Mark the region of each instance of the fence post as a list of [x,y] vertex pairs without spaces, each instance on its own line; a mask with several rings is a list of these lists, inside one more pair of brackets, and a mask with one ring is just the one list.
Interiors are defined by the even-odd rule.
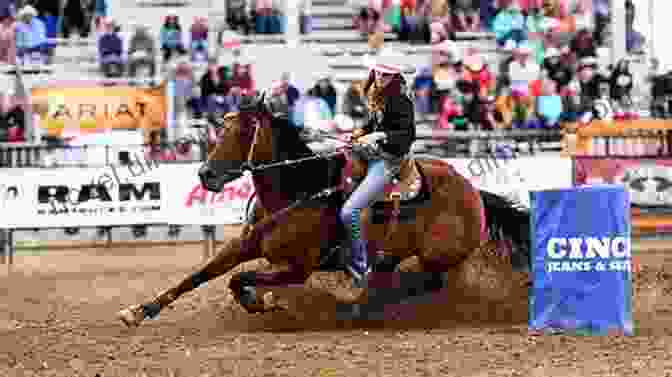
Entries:
[[13,265],[14,253],[15,249],[14,238],[13,229],[8,229],[7,232],[7,241],[6,239],[7,248],[6,248],[8,256],[8,264],[9,266]]
[[0,229],[0,264],[6,264],[7,243],[6,232],[8,232],[4,229]]
[[109,248],[108,249],[112,247],[112,231],[111,233],[112,227],[106,227],[105,230],[106,241],[105,242],[105,248]]
[[202,228],[204,242],[203,247],[203,262],[209,260],[213,253],[214,245],[214,226],[210,225],[203,225]]

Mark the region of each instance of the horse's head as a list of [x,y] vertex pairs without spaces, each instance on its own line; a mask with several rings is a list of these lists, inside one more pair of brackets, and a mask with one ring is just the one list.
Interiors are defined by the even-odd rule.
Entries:
[[262,110],[262,98],[244,97],[239,112],[228,113],[223,119],[223,124],[217,133],[217,143],[211,146],[207,160],[199,170],[199,177],[203,186],[210,191],[220,192],[224,185],[241,177],[246,169],[259,162],[268,162],[273,160],[273,140],[271,126],[271,115]]

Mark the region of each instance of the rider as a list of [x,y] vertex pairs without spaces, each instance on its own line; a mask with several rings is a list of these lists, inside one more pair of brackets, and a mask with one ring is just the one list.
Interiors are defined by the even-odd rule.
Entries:
[[[367,259],[367,239],[361,235],[361,211],[371,205],[384,191],[386,185],[390,183],[402,160],[409,152],[415,137],[414,105],[407,91],[407,84],[402,75],[403,67],[397,64],[401,56],[397,54],[382,51],[375,63],[370,65],[370,74],[364,89],[368,99],[369,120],[364,126],[353,131],[353,149],[358,158],[368,161],[367,175],[342,207],[340,214],[340,218],[349,234],[351,243],[351,260],[346,268],[351,274],[355,283],[359,285],[364,282],[371,269]],[[357,153],[364,150],[374,153]]]

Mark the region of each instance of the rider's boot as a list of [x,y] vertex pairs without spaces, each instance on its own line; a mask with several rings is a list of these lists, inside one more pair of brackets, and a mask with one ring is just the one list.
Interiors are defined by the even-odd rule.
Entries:
[[365,287],[371,268],[368,262],[368,254],[367,241],[360,239],[354,239],[351,244],[351,257],[350,261],[346,266],[347,271],[351,274],[355,286],[361,288]]

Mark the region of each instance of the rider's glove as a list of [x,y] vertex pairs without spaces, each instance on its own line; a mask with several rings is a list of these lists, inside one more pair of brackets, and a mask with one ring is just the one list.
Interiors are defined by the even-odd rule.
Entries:
[[383,132],[375,132],[359,137],[358,140],[359,142],[367,144],[372,144],[378,142],[378,141],[386,139],[386,134]]

